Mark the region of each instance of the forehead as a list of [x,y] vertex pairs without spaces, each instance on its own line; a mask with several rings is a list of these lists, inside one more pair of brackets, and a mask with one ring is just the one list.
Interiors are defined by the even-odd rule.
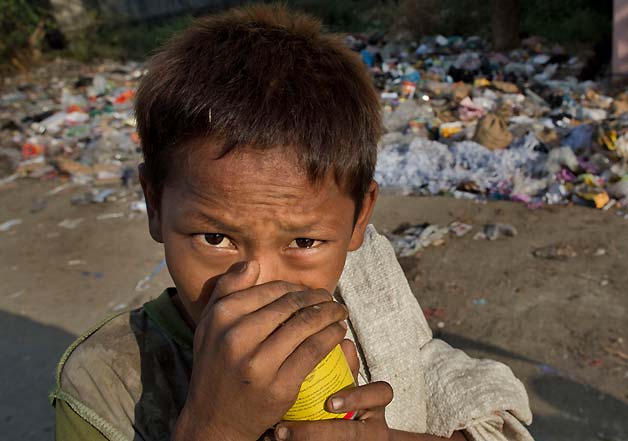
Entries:
[[218,157],[216,146],[207,141],[189,148],[182,160],[175,161],[173,175],[168,179],[176,187],[179,204],[183,207],[193,207],[207,209],[220,209],[226,216],[246,212],[256,216],[261,220],[285,218],[288,213],[290,217],[312,217],[329,218],[338,215],[343,217],[348,210],[348,217],[353,218],[353,200],[338,186],[332,171],[316,182],[312,182],[297,157],[294,148],[280,147],[263,150],[246,147],[236,149],[222,157]]

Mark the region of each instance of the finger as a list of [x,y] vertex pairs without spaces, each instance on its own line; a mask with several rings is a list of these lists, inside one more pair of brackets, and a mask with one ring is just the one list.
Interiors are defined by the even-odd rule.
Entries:
[[354,378],[355,383],[358,384],[358,376],[360,364],[358,358],[357,349],[354,343],[350,339],[346,339],[341,343],[341,347],[344,353]]
[[[215,305],[230,294],[234,292],[240,291],[254,286],[259,276],[259,263],[255,261],[242,261],[234,264],[222,275],[218,279],[212,289],[208,301],[201,314],[199,321],[205,318],[209,315],[217,315],[222,317],[221,323],[224,325],[236,319],[241,315],[237,310],[226,304],[221,306],[219,311],[216,311]],[[230,320],[224,321],[228,316]],[[212,322],[214,317],[210,317]]]
[[[255,336],[256,340],[263,341],[267,338],[283,324],[300,311],[306,308],[332,301],[332,297],[330,293],[323,289],[316,290],[296,291],[285,293],[267,305],[248,314],[239,321],[238,326],[243,335]],[[259,297],[268,297],[263,300],[259,299],[256,301],[261,302],[273,299],[276,295],[273,288],[272,290],[270,286],[265,295],[260,294]],[[238,293],[235,293],[233,299],[230,295],[229,301],[238,301]],[[250,292],[254,292],[256,288],[250,290]],[[249,292],[248,297],[253,297]]]
[[220,277],[214,286],[209,302],[210,304],[234,292],[241,291],[254,286],[259,276],[260,270],[259,263],[255,260],[238,262],[230,267],[225,274]]
[[[278,368],[277,378],[284,379],[285,384],[301,384],[305,378],[335,347],[341,343],[346,333],[346,329],[343,321],[333,323],[316,333],[307,338],[290,353],[279,360],[284,361]],[[284,348],[279,347],[277,350],[284,354],[288,351]],[[277,361],[276,357],[269,361]]]
[[386,382],[380,381],[353,388],[345,389],[331,396],[326,403],[326,407],[330,413],[343,413],[358,410],[365,410],[383,408],[387,406],[393,399],[393,391],[391,386]]
[[275,438],[279,441],[309,441],[332,440],[355,441],[361,441],[368,439],[365,432],[367,425],[362,422],[345,420],[326,420],[324,421],[288,421],[282,421],[275,429]]
[[[344,321],[347,316],[347,309],[342,305],[333,301],[328,301],[301,309],[272,333],[260,347],[260,352],[269,363],[269,368],[278,369],[287,358],[301,345],[308,339],[331,325],[337,324],[337,330],[346,333],[346,325]],[[318,353],[317,348],[310,347],[311,343],[306,343],[303,350],[308,350],[314,353]],[[334,342],[338,345],[342,340]]]
[[[218,299],[210,306],[206,310],[205,314],[216,329],[225,329],[244,319],[248,315],[266,306],[290,292],[302,292],[304,288],[300,286],[291,284],[283,281],[275,281],[264,284],[251,287],[222,297]],[[268,326],[273,326],[273,330],[280,324],[276,320],[271,324],[265,324]],[[261,343],[268,335],[271,332],[264,334],[263,338],[256,340]],[[261,321],[256,324],[262,326]]]
[[[298,302],[298,293],[303,293],[311,290],[305,286],[293,284],[285,281],[272,281],[240,291],[235,292],[224,298],[219,301],[228,301],[232,307],[239,310],[244,314],[250,314],[261,309],[265,308],[289,293],[295,293],[295,298],[285,300]],[[325,302],[331,300],[332,296],[324,290],[320,290],[320,294],[326,296]],[[284,307],[278,303],[271,307],[279,310]]]

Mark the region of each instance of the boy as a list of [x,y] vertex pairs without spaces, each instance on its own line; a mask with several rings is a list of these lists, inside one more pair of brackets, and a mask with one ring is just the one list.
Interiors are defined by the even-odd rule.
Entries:
[[[342,440],[531,439],[519,421],[531,422],[526,393],[507,368],[494,362],[473,360],[433,339],[387,242],[368,224],[379,190],[372,179],[381,129],[378,97],[360,59],[333,36],[321,33],[319,22],[276,6],[254,6],[203,19],[168,43],[152,60],[137,93],[136,114],[145,162],[139,168],[147,205],[150,235],[164,246],[168,269],[176,286],[139,309],[109,319],[80,338],[61,359],[54,396],[58,440],[257,440],[270,428],[279,440]],[[326,408],[336,414],[359,409],[358,421],[281,422],[281,418],[293,403],[304,377],[339,343],[362,386],[336,393],[326,401]]]

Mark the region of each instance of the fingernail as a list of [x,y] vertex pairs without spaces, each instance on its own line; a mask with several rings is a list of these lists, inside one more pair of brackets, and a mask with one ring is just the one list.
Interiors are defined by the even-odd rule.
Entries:
[[244,261],[240,262],[237,262],[237,263],[233,265],[233,269],[235,272],[244,273],[246,270],[248,266],[248,261]]
[[344,404],[344,399],[340,397],[332,397],[331,400],[332,409],[335,410],[340,410]]
[[344,321],[339,321],[338,324],[344,328],[346,331],[348,327],[348,326],[346,322],[343,320]]
[[276,436],[278,440],[287,440],[289,436],[289,429],[283,426],[279,426],[276,430]]

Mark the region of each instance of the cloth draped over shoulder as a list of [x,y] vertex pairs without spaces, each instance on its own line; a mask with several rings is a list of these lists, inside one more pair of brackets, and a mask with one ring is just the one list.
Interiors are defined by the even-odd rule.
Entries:
[[[364,381],[389,381],[396,397],[386,410],[387,420],[391,428],[448,437],[456,430],[463,430],[468,439],[476,441],[532,440],[523,424],[530,424],[532,417],[524,387],[507,366],[494,361],[473,359],[442,341],[434,339],[420,307],[411,290],[389,242],[369,225],[363,247],[349,254],[336,294],[337,300],[345,303],[349,310],[349,336],[356,344],[361,363],[360,378]],[[167,292],[139,309],[115,316],[84,334],[67,350],[59,364],[56,387],[50,396],[57,409],[57,440],[62,441],[95,441],[168,440],[185,401],[192,367],[192,333],[178,314]]]
[[373,226],[368,226],[363,246],[349,255],[335,294],[350,310],[350,333],[357,343],[361,366],[361,375],[368,381],[386,381],[391,384],[395,397],[386,410],[386,418],[389,426],[396,429],[448,437],[455,431],[464,429],[466,437],[473,440],[532,440],[522,423],[529,425],[533,421],[527,394],[523,385],[505,364],[489,360],[473,359],[441,340],[433,339],[431,330],[387,239],[378,233]]

